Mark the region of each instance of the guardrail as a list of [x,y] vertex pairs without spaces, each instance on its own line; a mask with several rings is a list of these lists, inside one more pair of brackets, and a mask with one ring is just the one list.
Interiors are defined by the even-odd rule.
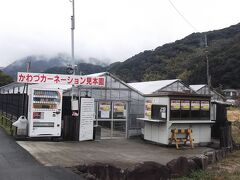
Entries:
[[16,135],[17,129],[17,128],[12,125],[13,123],[14,122],[10,119],[6,117],[1,115],[0,118],[0,126],[4,128],[8,134],[13,135],[11,136]]

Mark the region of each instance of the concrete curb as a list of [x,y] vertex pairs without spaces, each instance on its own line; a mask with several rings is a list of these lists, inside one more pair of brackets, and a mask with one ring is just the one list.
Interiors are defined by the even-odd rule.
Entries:
[[170,161],[165,165],[160,164],[155,162],[144,162],[137,164],[132,168],[126,169],[121,169],[114,166],[115,165],[100,163],[96,163],[88,165],[80,165],[75,167],[78,172],[76,173],[83,175],[86,179],[91,180],[133,180],[138,179],[136,180],[155,179],[169,179],[176,178],[189,175],[193,172],[197,170],[206,170],[209,164],[213,164],[222,160],[227,157],[228,154],[233,151],[229,148],[223,148],[221,149],[211,150],[204,153],[200,155],[188,158],[184,157],[180,157],[176,159]]

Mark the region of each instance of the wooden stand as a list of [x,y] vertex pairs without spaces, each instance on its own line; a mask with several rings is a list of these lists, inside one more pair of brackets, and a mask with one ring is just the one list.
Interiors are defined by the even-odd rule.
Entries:
[[[180,142],[184,142],[184,145],[186,145],[186,144],[189,140],[192,149],[194,148],[193,143],[194,139],[192,139],[192,129],[188,128],[189,129],[172,129],[171,132],[171,138],[169,138],[170,144],[175,141],[176,145],[176,149],[179,149],[179,144]],[[182,134],[184,134],[182,135],[186,137],[176,137],[181,134]]]

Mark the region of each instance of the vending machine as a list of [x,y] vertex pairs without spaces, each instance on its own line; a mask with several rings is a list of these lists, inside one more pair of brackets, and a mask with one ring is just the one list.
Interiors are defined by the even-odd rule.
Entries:
[[28,136],[31,137],[59,137],[61,134],[61,127],[62,105],[62,90],[56,89],[55,89],[34,88],[30,89],[29,88],[28,115]]

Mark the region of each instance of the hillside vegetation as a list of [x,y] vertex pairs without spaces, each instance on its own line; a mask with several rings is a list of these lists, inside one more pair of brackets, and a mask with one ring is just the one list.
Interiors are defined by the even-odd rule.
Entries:
[[[208,54],[211,79],[212,84],[214,87],[235,88],[240,88],[240,24],[238,24],[224,29],[206,32],[204,33],[194,33],[178,41],[161,46],[152,51],[145,51],[138,54],[121,63],[117,63],[108,70],[115,74],[125,81],[129,82],[153,80],[170,79],[179,78],[189,84],[199,84],[206,83],[206,53]],[[205,35],[207,36],[208,48],[205,48]]]
[[0,72],[0,87],[10,83],[13,82],[13,79],[8,75],[1,71]]

